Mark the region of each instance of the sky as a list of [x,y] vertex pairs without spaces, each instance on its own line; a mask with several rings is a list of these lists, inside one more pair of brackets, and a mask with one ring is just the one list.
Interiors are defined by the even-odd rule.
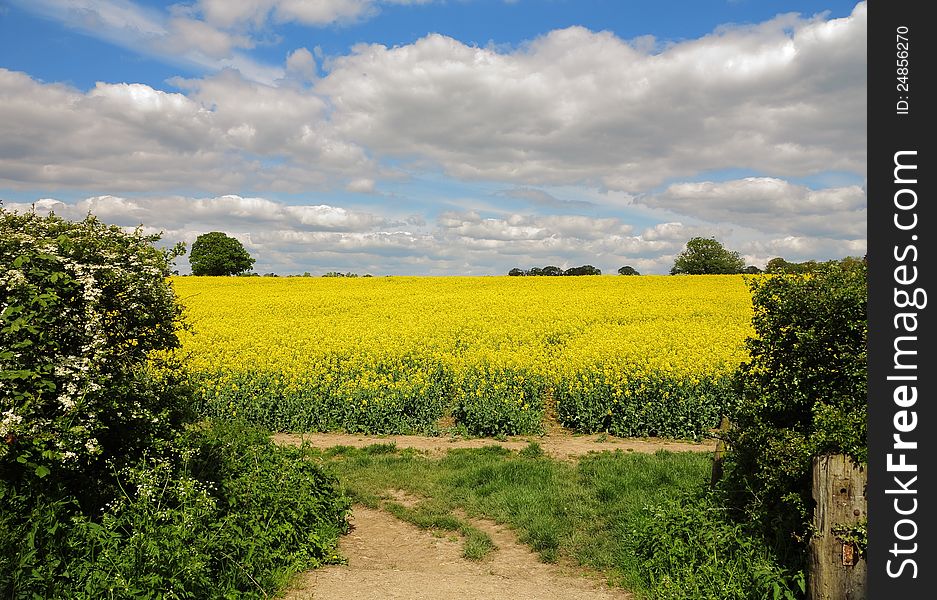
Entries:
[[[608,274],[627,264],[643,274],[666,274],[691,237],[713,237],[758,268],[779,256],[791,261],[834,259],[866,253],[866,3],[829,0],[192,0],[170,3],[142,0],[0,0],[0,201],[6,210],[48,212],[78,220],[91,212],[105,222],[162,233],[162,244],[191,243],[202,233],[219,230],[238,238],[256,260],[255,272],[286,275],[335,271],[379,275],[504,275],[513,267],[594,265]],[[181,273],[190,270],[184,257],[176,262]]]

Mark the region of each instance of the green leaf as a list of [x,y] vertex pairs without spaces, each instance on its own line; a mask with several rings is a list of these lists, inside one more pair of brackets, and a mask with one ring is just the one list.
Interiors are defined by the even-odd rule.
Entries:
[[41,465],[36,468],[35,472],[37,477],[43,478],[50,474],[50,470],[46,467]]

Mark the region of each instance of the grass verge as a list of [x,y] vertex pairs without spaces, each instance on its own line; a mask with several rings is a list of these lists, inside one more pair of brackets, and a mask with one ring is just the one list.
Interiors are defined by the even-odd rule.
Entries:
[[[381,444],[358,449],[342,446],[312,454],[331,467],[353,500],[372,506],[382,505],[396,516],[425,528],[460,532],[464,537],[464,552],[467,557],[482,557],[492,551],[491,539],[455,515],[460,510],[471,517],[491,519],[514,527],[522,542],[530,546],[547,563],[566,558],[604,573],[611,582],[637,591],[646,586],[641,564],[630,546],[641,520],[649,518],[645,509],[697,489],[709,479],[712,458],[705,454],[660,452],[653,454],[606,452],[588,454],[574,464],[550,459],[535,442],[518,453],[494,445],[478,449],[452,449],[443,458],[432,458],[411,449],[398,449],[392,444]],[[400,490],[424,499],[411,507],[387,499],[389,490]]]

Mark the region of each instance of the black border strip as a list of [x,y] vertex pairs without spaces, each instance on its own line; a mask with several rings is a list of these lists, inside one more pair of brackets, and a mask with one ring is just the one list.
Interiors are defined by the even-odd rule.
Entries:
[[[869,506],[868,597],[873,600],[895,598],[932,598],[937,591],[936,539],[933,514],[937,511],[935,466],[937,437],[934,376],[937,371],[935,356],[934,309],[924,300],[928,292],[937,293],[934,283],[937,266],[932,239],[935,231],[933,181],[937,175],[928,126],[937,110],[929,78],[933,76],[934,38],[937,33],[937,23],[927,21],[923,11],[930,3],[905,0],[868,0],[868,190],[869,334]],[[899,434],[903,447],[896,448],[895,434]],[[916,468],[900,467],[902,461]],[[937,294],[927,300],[937,302]]]

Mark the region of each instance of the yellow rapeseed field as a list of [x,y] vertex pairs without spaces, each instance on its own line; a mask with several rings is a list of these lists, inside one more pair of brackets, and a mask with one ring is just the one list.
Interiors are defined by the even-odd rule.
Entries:
[[590,277],[503,277],[241,278],[177,277],[172,282],[194,332],[184,336],[183,346],[201,383],[203,412],[210,415],[239,415],[276,429],[338,429],[379,432],[432,430],[440,416],[449,413],[472,433],[537,432],[545,410],[553,407],[562,423],[584,431],[605,430],[624,435],[695,436],[717,418],[729,396],[725,378],[747,357],[743,340],[751,334],[751,296],[742,276],[594,276]]

